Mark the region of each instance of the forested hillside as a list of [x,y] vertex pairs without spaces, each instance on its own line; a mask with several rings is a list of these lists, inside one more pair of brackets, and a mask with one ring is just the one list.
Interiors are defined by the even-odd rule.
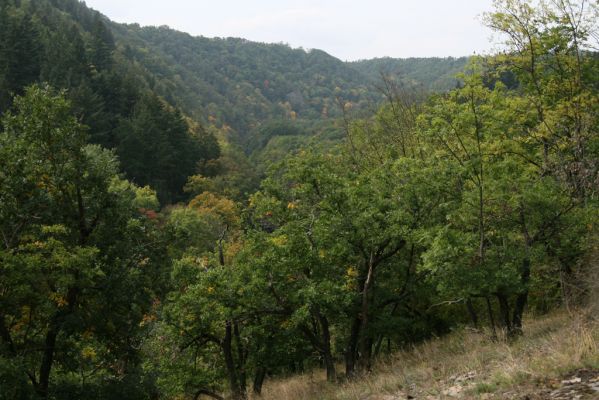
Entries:
[[[508,352],[526,347],[528,319],[563,308],[572,316],[596,304],[598,267],[599,159],[599,10],[585,1],[563,0],[533,6],[525,0],[499,0],[484,20],[504,40],[500,54],[466,59],[380,59],[346,64],[324,53],[232,39],[195,38],[169,29],[116,24],[75,0],[4,0],[0,8],[0,399],[235,399],[257,398],[274,379],[311,371],[323,371],[331,389],[372,375],[378,360],[463,327],[473,329],[482,350],[489,341]],[[576,331],[590,335],[574,342],[584,355],[562,368],[598,368],[594,357],[596,312],[590,311],[577,321]],[[550,353],[545,347],[533,354],[540,361]],[[521,370],[520,379],[532,378],[531,370]],[[541,335],[554,328],[549,317]],[[417,362],[407,354],[402,362]]]
[[435,92],[443,92],[453,89],[459,85],[458,74],[463,71],[467,64],[469,57],[451,58],[418,58],[396,59],[387,57],[368,60],[363,60],[350,63],[350,65],[370,78],[375,82],[380,82],[381,75],[396,78],[397,81],[408,87],[417,87],[424,91]]
[[[376,87],[382,73],[401,78],[406,84],[421,86],[427,90],[448,90],[456,86],[455,74],[464,68],[467,59],[392,59],[345,63],[320,50],[293,49],[286,45],[257,43],[237,38],[214,38],[196,37],[165,27],[141,27],[135,24],[118,24],[104,20],[113,33],[117,44],[116,52],[127,62],[142,68],[148,72],[146,81],[152,89],[188,115],[205,124],[228,125],[243,139],[266,121],[283,119],[316,121],[340,115],[344,107],[368,112],[384,99]],[[77,19],[90,11],[73,0],[63,1],[55,0],[54,4]]]
[[[5,44],[24,50],[5,49],[6,72],[4,76],[2,109],[9,105],[11,93],[19,93],[26,84],[38,80],[67,89],[90,132],[92,141],[109,148],[117,148],[128,177],[141,185],[151,183],[162,199],[170,202],[182,199],[182,176],[193,175],[195,162],[219,157],[215,137],[230,144],[220,166],[198,171],[207,174],[230,171],[232,164],[245,164],[245,153],[252,156],[258,171],[242,178],[250,181],[272,161],[309,143],[312,136],[319,136],[322,143],[340,139],[342,129],[336,121],[345,113],[365,116],[384,100],[384,94],[377,87],[383,73],[407,86],[421,87],[426,90],[446,90],[456,85],[454,74],[465,65],[466,59],[442,59],[418,60],[417,65],[424,63],[430,68],[414,68],[414,60],[386,60],[394,66],[380,65],[380,60],[358,63],[345,63],[319,50],[294,49],[282,44],[263,44],[235,38],[215,39],[196,37],[164,27],[145,27],[115,23],[76,0],[33,0],[20,2],[6,2],[3,11],[8,22],[14,20],[14,30],[7,21]],[[172,143],[173,135],[168,135],[169,145],[145,127],[130,126],[134,115],[152,112],[149,101],[137,102],[147,95],[160,98],[171,111],[182,114],[173,118],[190,118],[187,123],[203,149],[192,151],[200,156],[194,161],[183,155],[173,156],[183,164],[177,167],[188,172],[175,176],[165,177],[164,161],[151,147],[161,143],[171,148],[163,151],[163,158],[176,154],[178,144]],[[138,132],[134,137],[122,138],[125,130]],[[130,146],[146,147],[132,155]],[[156,166],[140,169],[139,164],[149,162]],[[263,155],[261,150],[268,145],[271,138],[275,139]],[[247,187],[256,188],[256,181]]]
[[[73,112],[86,127],[90,141],[115,150],[120,157],[122,166],[128,178],[140,185],[151,185],[159,194],[162,201],[171,202],[181,199],[186,177],[198,172],[199,166],[219,157],[219,148],[215,137],[184,116],[180,111],[164,100],[148,83],[152,76],[134,64],[121,61],[114,38],[105,18],[76,1],[3,1],[0,10],[0,113],[11,108],[11,96],[24,93],[25,86],[40,81],[57,89],[64,89],[73,106]],[[62,12],[61,8],[70,11],[74,16]]]
[[300,119],[315,120],[340,115],[340,105],[362,110],[375,107],[384,97],[374,88],[382,73],[403,79],[407,84],[424,86],[428,90],[447,90],[456,86],[455,75],[463,69],[467,59],[433,59],[405,60],[397,59],[365,61],[356,63],[345,63],[320,50],[293,49],[285,45],[255,43],[236,38],[218,39],[195,37],[164,27],[140,27],[136,25],[112,25],[126,47],[126,55],[147,68],[157,79],[157,90],[189,113],[199,118],[218,121],[232,126],[243,136],[267,119]]

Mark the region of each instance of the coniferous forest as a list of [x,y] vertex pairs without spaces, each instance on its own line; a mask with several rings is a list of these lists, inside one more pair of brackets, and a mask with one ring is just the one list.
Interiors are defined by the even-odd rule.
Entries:
[[483,332],[487,341],[516,342],[527,336],[526,321],[567,307],[570,311],[599,295],[587,278],[598,269],[599,177],[599,5],[596,1],[555,0],[540,4],[522,0],[499,0],[483,19],[500,37],[501,50],[492,55],[457,58],[376,59],[345,63],[320,50],[294,49],[286,45],[191,36],[168,28],[115,23],[77,0],[0,0],[0,399],[235,399],[258,398],[271,381],[311,371],[322,371],[331,386],[362,379],[386,356],[466,327]]

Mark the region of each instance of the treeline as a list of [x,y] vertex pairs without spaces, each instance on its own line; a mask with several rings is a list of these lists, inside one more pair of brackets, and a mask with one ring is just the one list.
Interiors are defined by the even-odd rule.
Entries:
[[[181,152],[190,146],[172,131],[189,129],[178,112],[154,97],[139,99],[118,126],[132,137],[119,142],[112,152],[94,143],[93,124],[86,128],[71,90],[64,92],[40,84],[14,90],[18,95],[3,116],[0,137],[0,375],[0,398],[148,399],[165,398],[247,398],[250,390],[259,395],[266,379],[322,367],[331,383],[361,376],[380,356],[464,324],[488,329],[491,339],[522,336],[525,313],[545,313],[563,304],[565,292],[587,268],[583,261],[597,234],[599,171],[599,61],[592,49],[596,44],[597,11],[575,2],[558,2],[533,8],[527,2],[502,1],[485,22],[506,37],[505,52],[491,57],[473,59],[460,78],[461,85],[448,93],[426,96],[387,79],[380,84],[387,101],[372,117],[344,122],[345,140],[337,146],[306,148],[272,166],[257,192],[244,201],[247,168],[233,150],[222,148],[229,158],[203,162],[183,187],[189,202],[170,206],[128,170],[150,175],[175,172],[167,145],[151,147],[158,160],[164,157],[166,172],[152,168],[153,159],[135,159],[136,133],[171,136]],[[283,122],[267,126],[268,132],[290,131]],[[9,7],[5,18],[22,18]]]

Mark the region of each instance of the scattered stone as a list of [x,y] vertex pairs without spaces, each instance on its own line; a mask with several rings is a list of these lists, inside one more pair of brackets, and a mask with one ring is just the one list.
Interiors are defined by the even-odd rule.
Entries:
[[401,398],[394,395],[386,395],[374,394],[366,397],[362,400],[398,400]]
[[392,395],[373,395],[367,396],[362,400],[403,400],[407,399],[424,400],[465,399],[490,400],[494,399],[501,400],[599,400],[599,369],[579,369],[556,379],[552,378],[540,379],[536,381],[513,387],[505,391],[499,391],[492,393],[476,393],[472,390],[477,382],[484,378],[473,371],[463,374],[455,374],[440,383],[446,387],[437,395],[430,395],[431,392],[425,393],[410,389],[409,393],[399,392]]
[[554,382],[548,380],[545,387],[550,388],[549,390],[541,391],[538,398],[554,400],[580,400],[595,399],[599,398],[599,378],[597,370],[579,369],[565,379],[561,380],[559,387],[555,387]]
[[457,397],[463,392],[464,388],[464,387],[459,385],[455,385],[447,389],[442,392],[443,395],[451,397]]
[[571,385],[576,383],[580,383],[582,380],[581,378],[577,377],[567,380],[564,380],[560,383],[567,385]]
[[371,395],[363,399],[366,400],[399,400],[404,398],[396,396],[389,394],[371,394]]
[[458,376],[457,376],[452,380],[457,383],[461,383],[469,381],[475,379],[477,375],[475,371],[472,371],[465,374]]

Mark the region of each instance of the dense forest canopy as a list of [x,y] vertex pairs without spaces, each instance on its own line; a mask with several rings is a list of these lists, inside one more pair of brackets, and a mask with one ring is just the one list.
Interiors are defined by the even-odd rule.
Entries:
[[516,340],[527,333],[522,320],[563,306],[568,288],[577,287],[588,296],[581,279],[591,266],[585,262],[597,241],[599,170],[599,12],[596,2],[559,0],[538,4],[522,0],[499,0],[484,21],[504,39],[501,52],[485,57],[398,60],[387,58],[345,63],[323,52],[233,39],[196,38],[167,28],[117,24],[75,0],[3,0],[0,9],[0,399],[149,399],[248,398],[250,390],[258,397],[268,379],[321,368],[331,383],[360,378],[384,355],[464,325],[488,329],[492,340]]

